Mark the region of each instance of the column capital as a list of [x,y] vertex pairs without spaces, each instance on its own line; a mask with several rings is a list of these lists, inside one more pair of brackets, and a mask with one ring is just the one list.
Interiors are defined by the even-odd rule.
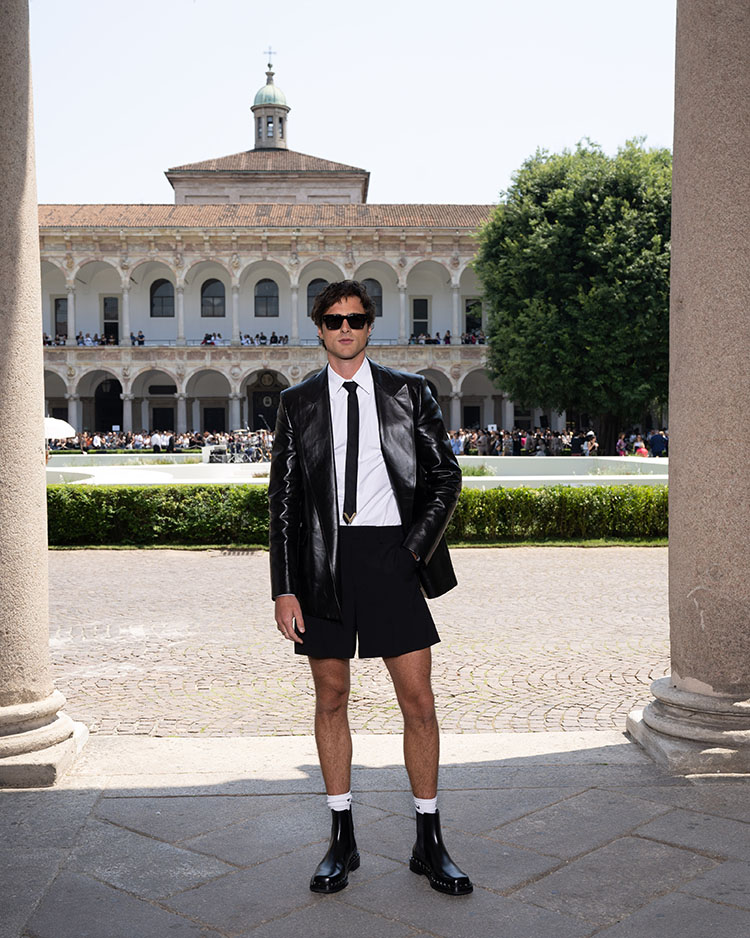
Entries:
[[81,398],[79,394],[65,394],[65,399],[71,401],[79,401]]
[[130,401],[134,400],[134,394],[130,393],[122,393],[121,392],[120,397],[123,401]]
[[240,287],[238,283],[232,283],[231,289],[233,294],[239,294]]
[[183,401],[187,399],[187,394],[183,392],[175,392],[174,394],[174,398],[178,401]]
[[184,292],[184,285],[179,283],[175,285],[175,291],[179,294],[183,294]]

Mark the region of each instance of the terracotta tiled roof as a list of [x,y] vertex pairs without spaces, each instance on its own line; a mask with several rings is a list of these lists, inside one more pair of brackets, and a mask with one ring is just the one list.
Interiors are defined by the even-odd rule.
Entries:
[[271,173],[353,173],[369,175],[368,171],[360,168],[323,159],[293,151],[280,149],[275,149],[246,151],[214,159],[169,168],[168,173],[184,172]]
[[39,205],[40,228],[66,228],[85,227],[108,228],[140,228],[187,227],[210,228],[234,227],[347,228],[395,227],[476,229],[487,220],[494,209],[492,205],[398,204],[291,204],[252,203],[211,205],[129,204]]

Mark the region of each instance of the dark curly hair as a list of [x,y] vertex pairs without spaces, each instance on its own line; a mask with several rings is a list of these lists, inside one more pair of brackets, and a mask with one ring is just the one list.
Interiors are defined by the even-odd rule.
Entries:
[[352,297],[358,298],[362,304],[369,326],[374,323],[376,312],[375,306],[363,283],[353,280],[345,280],[330,283],[317,295],[311,313],[311,318],[318,328],[322,328],[322,318],[330,309],[334,305],[345,298]]

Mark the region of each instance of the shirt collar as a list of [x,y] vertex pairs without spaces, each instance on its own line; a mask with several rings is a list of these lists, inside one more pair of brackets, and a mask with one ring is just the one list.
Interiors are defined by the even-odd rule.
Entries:
[[332,396],[341,391],[345,380],[354,380],[360,388],[369,394],[373,393],[374,387],[372,373],[369,361],[366,356],[361,366],[351,379],[345,379],[339,375],[328,364],[328,379],[329,393]]

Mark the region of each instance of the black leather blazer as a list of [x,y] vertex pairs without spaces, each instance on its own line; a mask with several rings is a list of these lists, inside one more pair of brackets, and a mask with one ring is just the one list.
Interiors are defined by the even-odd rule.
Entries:
[[[317,375],[282,392],[277,418],[269,483],[271,596],[292,592],[299,599],[302,611],[318,617],[337,619],[341,617],[338,559],[338,508],[331,418],[326,365]],[[383,456],[404,526],[404,545],[420,557],[418,571],[423,591],[428,598],[440,595],[457,585],[444,534],[461,491],[461,472],[448,441],[439,407],[423,376],[395,371],[370,360]]]

